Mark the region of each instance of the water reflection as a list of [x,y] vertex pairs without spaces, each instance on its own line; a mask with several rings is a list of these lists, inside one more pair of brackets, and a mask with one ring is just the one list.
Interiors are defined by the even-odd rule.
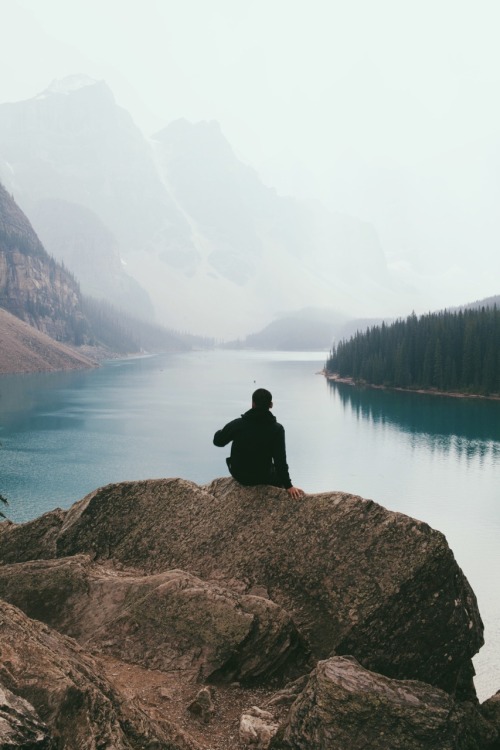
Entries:
[[56,430],[68,425],[68,419],[74,419],[76,429],[82,425],[82,420],[73,409],[62,415],[60,409],[62,393],[77,392],[88,376],[88,372],[69,372],[42,373],[19,375],[3,375],[0,381],[0,431],[23,431],[37,429],[42,426],[46,429],[52,429]]
[[480,399],[465,399],[359,387],[354,387],[347,384],[328,381],[328,386],[335,398],[338,398],[344,410],[348,410],[359,420],[363,420],[371,424],[394,427],[410,436],[410,444],[416,448],[424,442],[428,449],[444,453],[455,452],[460,458],[469,459],[500,458],[500,402]]

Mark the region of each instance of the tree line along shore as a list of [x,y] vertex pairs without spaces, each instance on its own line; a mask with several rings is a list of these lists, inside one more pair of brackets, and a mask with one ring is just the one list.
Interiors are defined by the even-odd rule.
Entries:
[[500,397],[500,310],[495,306],[447,312],[431,313],[417,317],[415,313],[390,325],[382,324],[357,333],[351,339],[341,341],[333,347],[325,365],[326,377],[346,382],[363,383],[374,386],[467,396]]

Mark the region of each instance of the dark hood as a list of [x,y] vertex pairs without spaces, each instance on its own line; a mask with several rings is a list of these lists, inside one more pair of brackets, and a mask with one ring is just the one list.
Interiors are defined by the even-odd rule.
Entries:
[[268,423],[276,423],[276,418],[268,409],[258,408],[252,408],[240,416],[244,419],[251,422]]

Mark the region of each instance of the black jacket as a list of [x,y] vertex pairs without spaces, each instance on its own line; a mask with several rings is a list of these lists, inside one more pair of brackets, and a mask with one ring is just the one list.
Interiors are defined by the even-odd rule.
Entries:
[[292,486],[286,461],[285,432],[283,427],[268,409],[252,408],[240,417],[228,423],[220,430],[215,433],[213,441],[216,446],[223,447],[232,441],[230,464],[230,470],[233,477],[242,484],[248,485],[265,484],[271,484],[283,487],[287,489]]

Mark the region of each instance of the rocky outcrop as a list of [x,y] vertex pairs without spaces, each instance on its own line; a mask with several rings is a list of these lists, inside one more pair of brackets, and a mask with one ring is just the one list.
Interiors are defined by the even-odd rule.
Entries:
[[55,548],[57,536],[60,532],[66,513],[59,508],[38,518],[20,525],[15,524],[8,520],[0,524],[0,564],[19,562],[40,559],[48,559],[55,556]]
[[499,691],[482,704],[481,709],[484,718],[494,726],[498,733],[498,737],[495,743],[491,746],[491,750],[500,750],[500,691]]
[[[206,487],[176,479],[109,485],[91,494],[68,510],[60,530],[40,556],[57,557],[83,553],[101,561],[115,561],[151,574],[178,567],[202,578],[225,581],[245,592],[260,590],[290,613],[317,659],[327,657],[332,653],[354,655],[367,668],[398,679],[420,679],[464,698],[473,694],[471,659],[483,643],[483,629],[474,594],[456,562],[443,535],[417,520],[389,511],[371,501],[338,492],[310,496],[303,502],[292,502],[284,491],[274,488],[243,488],[231,479],[218,480]],[[2,542],[0,559],[12,562],[12,550],[21,547],[25,531],[14,527]],[[50,521],[44,517],[43,530]]]
[[0,748],[25,748],[25,750],[55,750],[55,745],[51,740],[47,726],[41,721],[32,705],[25,700],[15,695],[10,691],[0,686]]
[[0,684],[32,705],[40,718],[50,729],[55,747],[67,750],[79,750],[96,747],[130,750],[154,746],[166,750],[196,750],[196,743],[182,737],[182,733],[165,721],[156,723],[126,703],[102,676],[99,665],[74,642],[26,616],[10,604],[0,601]]
[[114,571],[92,564],[88,557],[77,556],[60,560],[28,562],[0,567],[0,597],[19,607],[30,617],[43,621],[60,632],[70,635],[92,651],[109,654],[124,661],[163,671],[183,671],[200,681],[251,683],[300,672],[307,654],[290,616],[270,600],[258,596],[242,595],[178,570],[147,576]]
[[[40,674],[51,670],[51,658],[79,654],[86,670],[91,695],[104,694],[121,717],[125,690],[127,707],[140,707],[153,723],[140,730],[154,733],[160,717],[171,722],[158,728],[169,736],[180,726],[203,748],[225,748],[230,736],[261,747],[322,749],[369,747],[417,749],[493,750],[497,741],[495,704],[479,708],[472,681],[471,659],[484,641],[476,599],[443,536],[426,524],[347,493],[321,493],[293,502],[284,490],[268,487],[244,488],[228,477],[202,487],[181,478],[130,482],[100,488],[65,511],[57,510],[27,524],[0,523],[0,599],[32,639],[32,627],[53,645],[51,657],[21,645],[22,658],[31,658]],[[21,667],[14,681],[4,658],[4,686],[29,702],[52,733],[59,728],[58,714],[50,713],[21,679]],[[161,695],[168,696],[168,713],[159,712],[157,698],[146,706],[141,697],[162,674]],[[103,747],[117,740],[108,720]],[[217,692],[200,690],[200,683],[218,683]],[[103,699],[80,699],[88,707]],[[170,746],[182,748],[183,735]]]
[[458,704],[445,692],[420,682],[393,680],[370,672],[359,665],[354,659],[337,657],[319,663],[313,672],[307,686],[293,705],[286,721],[270,745],[275,750],[309,750],[313,748],[327,748],[331,750],[367,750],[452,750],[483,750],[495,740],[496,732],[482,717],[477,708],[470,703]]

